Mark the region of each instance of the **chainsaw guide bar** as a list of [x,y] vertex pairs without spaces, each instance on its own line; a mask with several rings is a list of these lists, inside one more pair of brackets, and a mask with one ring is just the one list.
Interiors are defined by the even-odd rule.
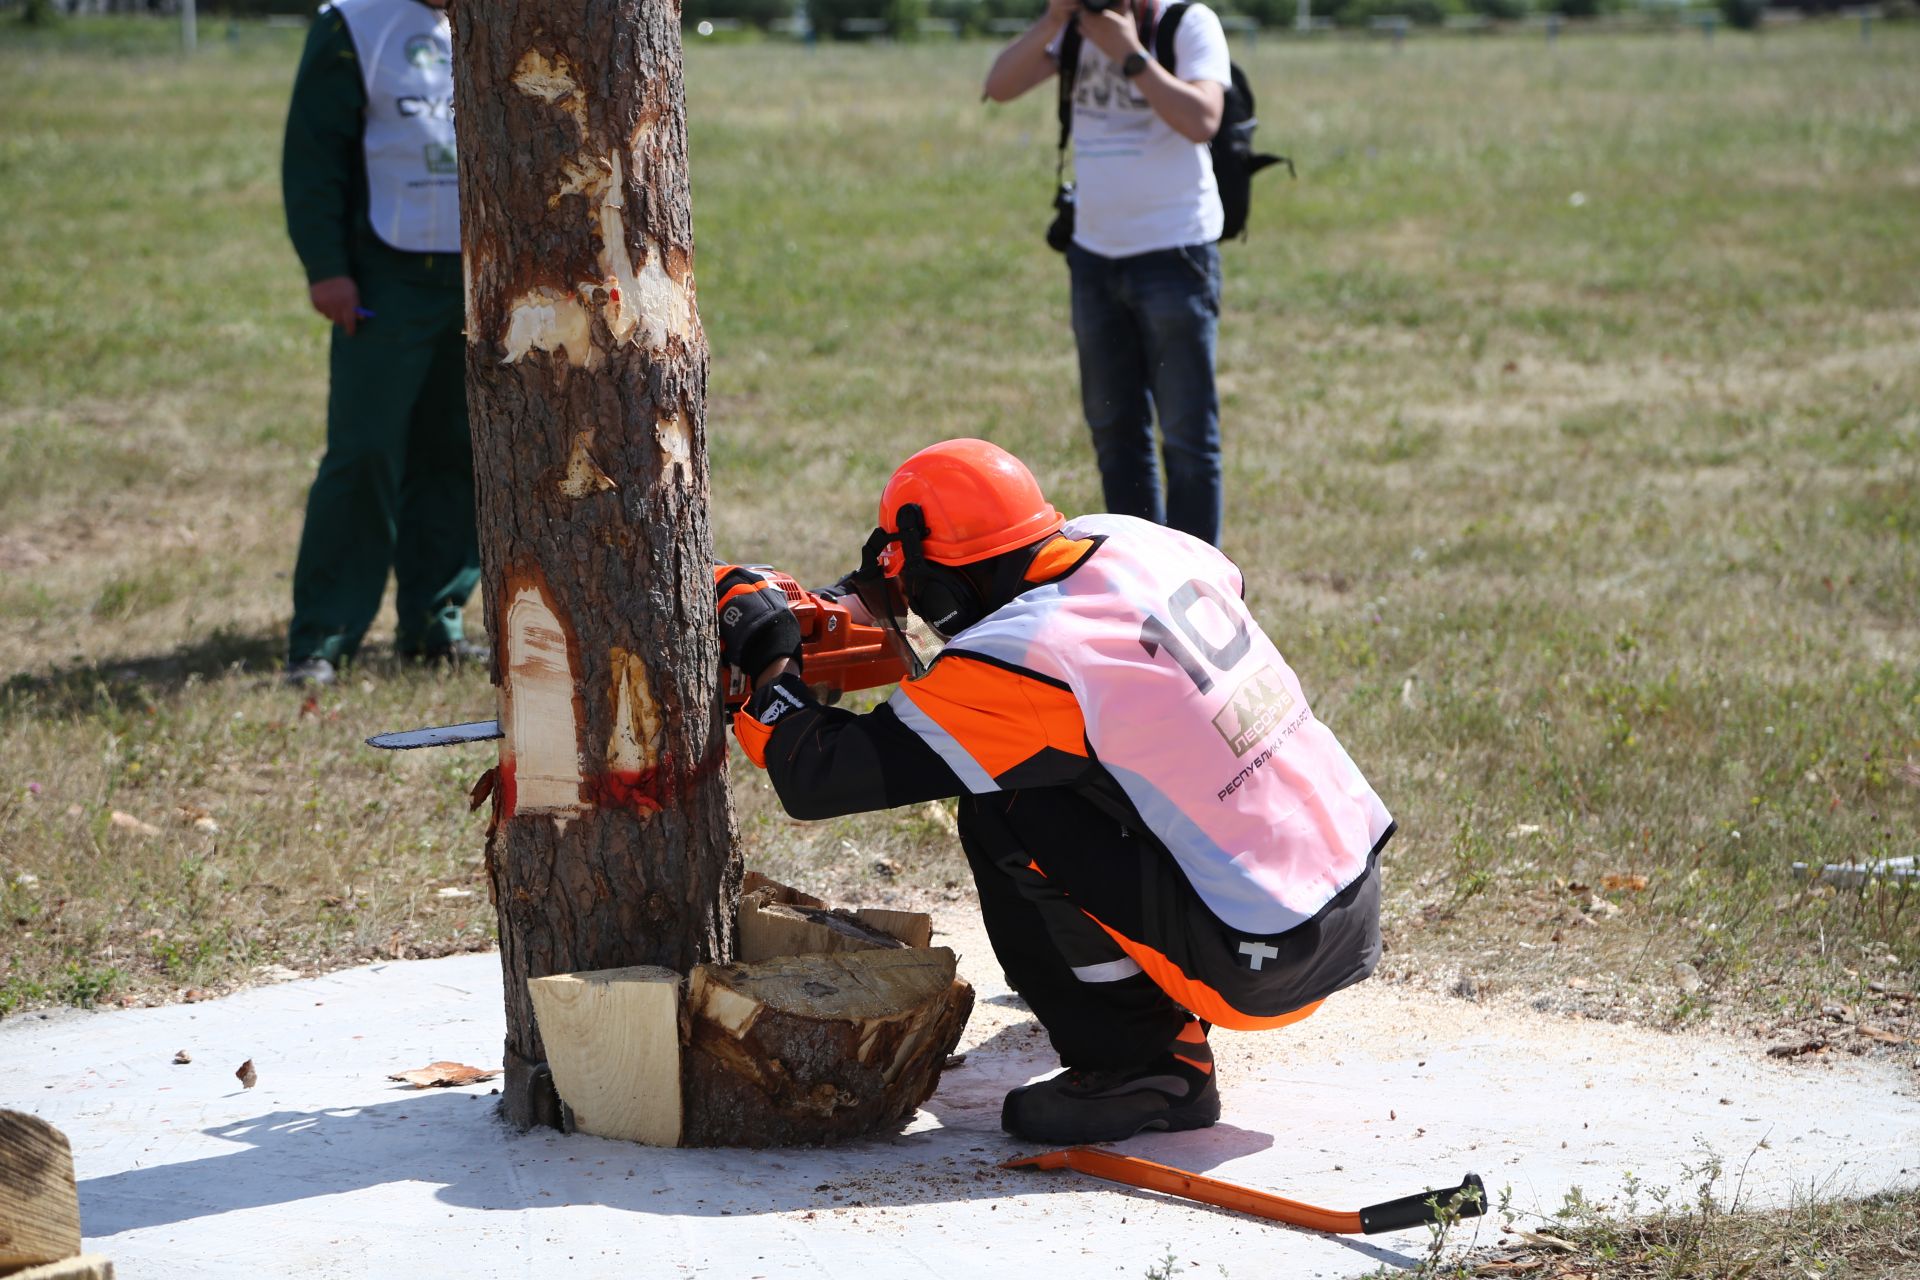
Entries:
[[406,750],[493,740],[504,736],[498,720],[487,720],[385,733],[365,739],[369,746],[388,750]]

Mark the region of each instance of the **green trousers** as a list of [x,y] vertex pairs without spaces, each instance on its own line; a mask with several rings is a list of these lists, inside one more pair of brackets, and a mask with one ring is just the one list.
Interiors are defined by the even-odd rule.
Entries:
[[379,609],[390,568],[396,580],[397,651],[415,655],[462,639],[461,609],[479,581],[472,457],[464,384],[463,294],[461,288],[364,277],[357,281],[367,312],[352,337],[336,326],[332,334],[326,450],[310,492],[294,575],[289,659],[321,657],[336,661],[354,656]]

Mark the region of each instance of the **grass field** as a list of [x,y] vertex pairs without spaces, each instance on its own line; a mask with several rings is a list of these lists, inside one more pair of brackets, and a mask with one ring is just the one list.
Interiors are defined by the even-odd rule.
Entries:
[[[1388,979],[1570,1012],[1919,1056],[1920,892],[1808,885],[1791,865],[1915,853],[1920,786],[1920,29],[1844,25],[1764,35],[1300,43],[1269,38],[1237,52],[1260,92],[1263,142],[1294,155],[1300,177],[1262,176],[1249,241],[1228,246],[1222,356],[1230,553],[1245,567],[1257,611],[1402,825],[1388,858]],[[183,61],[165,28],[69,28],[55,36],[0,35],[0,1014],[43,1004],[179,999],[246,980],[258,965],[313,967],[487,945],[493,930],[465,788],[488,763],[485,750],[382,755],[360,746],[371,731],[491,714],[484,676],[405,671],[378,652],[312,707],[275,684],[293,547],[321,436],[325,340],[279,222],[278,136],[299,33],[246,27]],[[1062,508],[1097,509],[1098,490],[1078,413],[1063,266],[1040,242],[1052,187],[1051,99],[981,105],[987,45],[895,48],[693,47],[687,62],[700,311],[712,346],[711,457],[718,547],[823,581],[851,565],[891,465],[934,438],[982,433],[1027,457]],[[965,898],[965,871],[940,808],[803,826],[786,821],[751,771],[734,778],[748,861],[832,897]]]

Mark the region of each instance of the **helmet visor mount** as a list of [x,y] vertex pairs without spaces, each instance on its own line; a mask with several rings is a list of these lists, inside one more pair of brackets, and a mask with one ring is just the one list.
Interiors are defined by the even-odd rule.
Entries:
[[906,664],[910,679],[918,679],[926,673],[946,641],[910,607],[902,577],[910,553],[901,534],[875,527],[863,549],[861,566],[852,579],[856,595],[874,621],[883,627],[892,648]]

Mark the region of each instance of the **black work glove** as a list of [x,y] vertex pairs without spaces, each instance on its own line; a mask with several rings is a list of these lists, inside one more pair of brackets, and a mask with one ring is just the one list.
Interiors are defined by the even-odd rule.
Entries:
[[738,566],[715,565],[716,602],[723,661],[754,679],[770,664],[781,658],[801,659],[802,639],[799,624],[779,586],[758,574]]
[[811,594],[830,601],[843,601],[857,596],[857,590],[854,581],[858,570],[848,572],[829,586],[811,589]]

